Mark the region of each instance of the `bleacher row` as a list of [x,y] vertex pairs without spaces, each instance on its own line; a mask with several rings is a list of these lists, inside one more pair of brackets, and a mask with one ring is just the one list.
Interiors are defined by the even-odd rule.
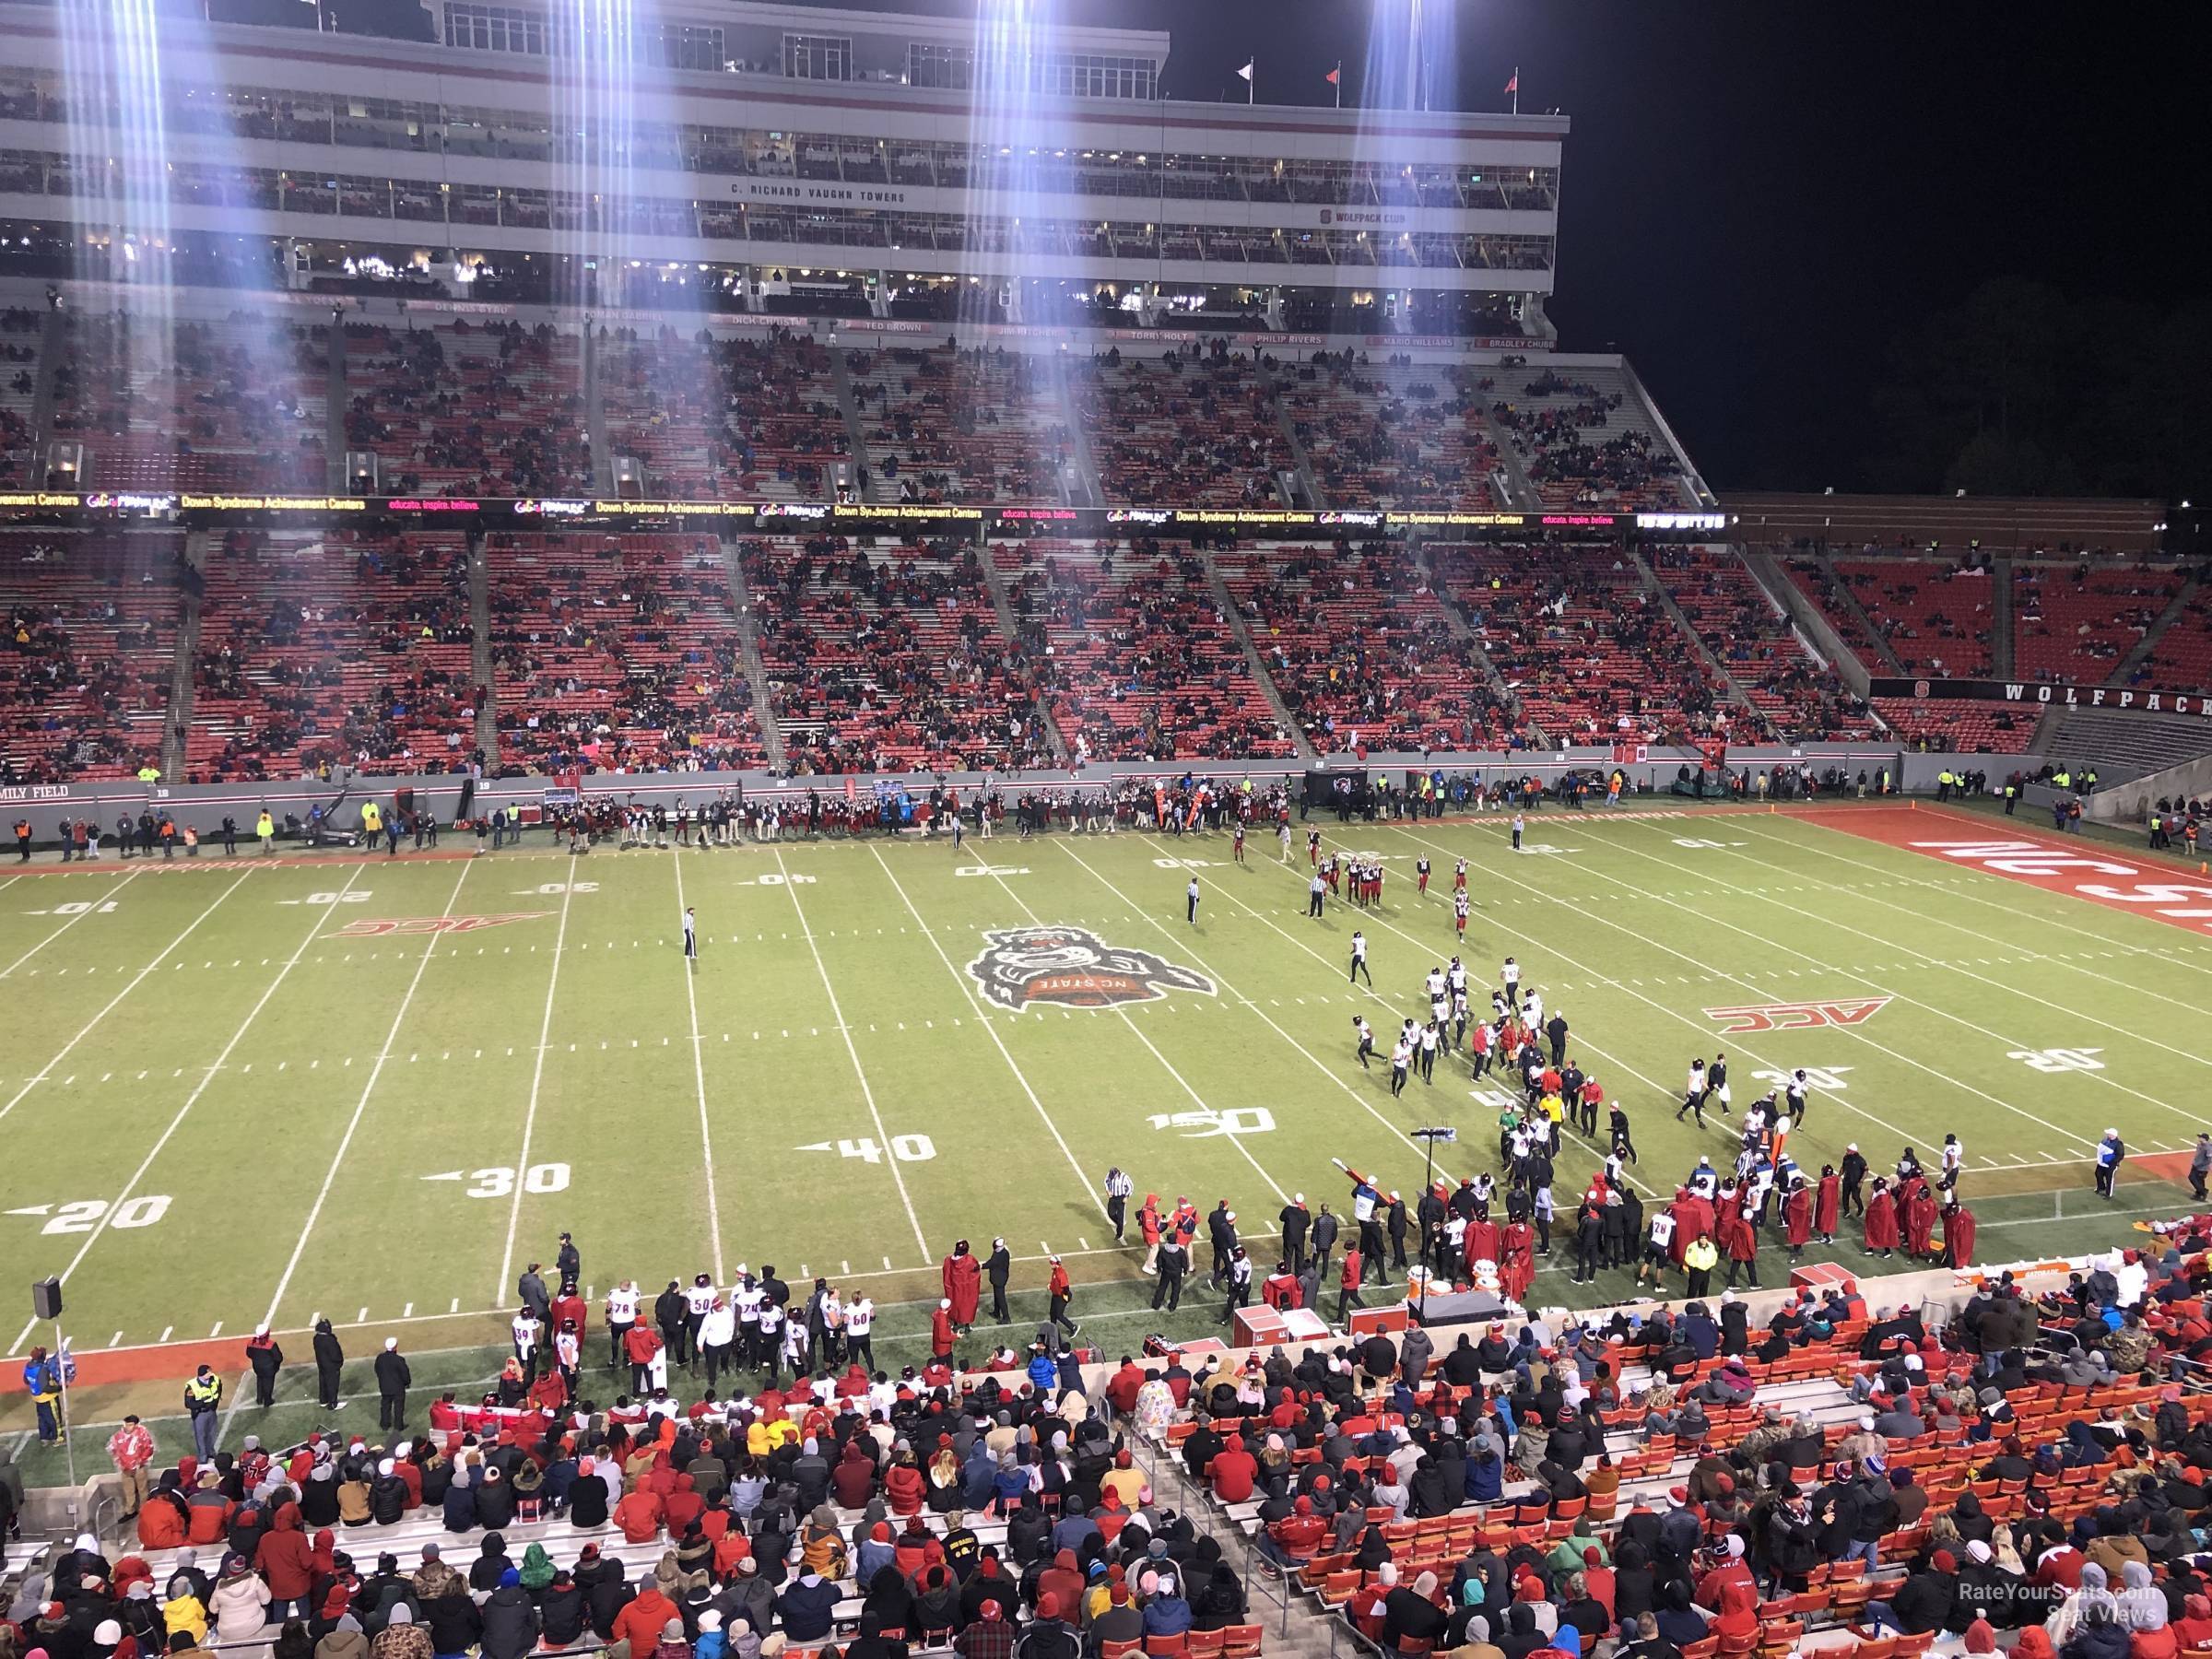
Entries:
[[[1535,1478],[1510,1477],[1494,1503],[1463,1501],[1449,1512],[1406,1519],[1396,1508],[1369,1507],[1364,1520],[1380,1532],[1398,1586],[1427,1571],[1449,1584],[1454,1568],[1477,1550],[1548,1549],[1574,1534],[1588,1534],[1613,1547],[1618,1520],[1638,1508],[1665,1511],[1701,1457],[1724,1456],[1773,1412],[1818,1427],[1823,1449],[1818,1462],[1794,1462],[1791,1476],[1807,1490],[1820,1482],[1842,1442],[1863,1427],[1865,1407],[1850,1391],[1853,1382],[1879,1369],[1880,1359],[1859,1357],[1867,1321],[1839,1322],[1832,1337],[1771,1361],[1722,1355],[1668,1372],[1667,1380],[1685,1392],[1724,1365],[1742,1363],[1758,1383],[1748,1401],[1707,1406],[1708,1430],[1690,1442],[1648,1430],[1636,1398],[1656,1380],[1650,1369],[1628,1362],[1618,1337],[1606,1348],[1623,1405],[1601,1414],[1607,1428],[1602,1450],[1619,1477],[1617,1489],[1603,1496],[1556,1499]],[[1757,1635],[1733,1640],[1713,1636],[1680,1647],[1685,1659],[1775,1659],[1813,1650],[1841,1659],[1911,1659],[1941,1640],[1943,1632],[1889,1633],[1862,1625],[1865,1607],[1900,1585],[1906,1566],[1928,1550],[1936,1520],[1971,1491],[1990,1521],[2000,1524],[2032,1513],[2067,1524],[2110,1501],[2104,1481],[2133,1459],[2064,1467],[2044,1484],[2030,1508],[2029,1479],[1977,1478],[1972,1465],[2000,1450],[1991,1440],[1969,1453],[1970,1428],[1887,1441],[1886,1470],[1907,1471],[1928,1498],[1922,1516],[1879,1539],[1877,1566],[1854,1559],[1813,1566],[1805,1589],[1761,1597]],[[2030,1449],[2056,1439],[2069,1420],[2159,1403],[2166,1385],[2124,1381],[2087,1389],[2034,1382],[2006,1394],[2017,1436]],[[1378,1569],[1353,1552],[1325,1547],[1284,1568],[1298,1594],[1380,1643],[1383,1631],[1380,1613],[1358,1599],[1378,1584]],[[1477,1390],[1448,1384],[1434,1371],[1415,1406],[1431,1419],[1450,1417],[1477,1402]],[[1210,1512],[1255,1542],[1266,1532],[1260,1497],[1226,1503],[1208,1491]],[[1389,1393],[1373,1388],[1345,1412],[1384,1430],[1405,1423]],[[1158,1432],[1162,1450],[1174,1455],[1198,1427],[1194,1403]],[[2212,1422],[2212,1394],[2195,1394],[2185,1406],[2193,1422]],[[1719,1544],[1732,1524],[1706,1521],[1703,1542]],[[1318,1447],[1291,1452],[1292,1468],[1321,1462]],[[1581,1649],[1588,1654],[1598,1639],[1585,1630]],[[1216,1430],[1235,1433],[1234,1422],[1216,1420]],[[1357,1457],[1344,1466],[1366,1469],[1370,1460]]]
[[[350,527],[210,535],[192,659],[193,705],[177,738],[190,782],[296,776],[341,760],[372,774],[448,770],[478,751],[480,711],[496,724],[499,764],[535,771],[760,767],[771,750],[747,666],[747,644],[758,643],[767,708],[788,762],[813,773],[1050,763],[1057,752],[1089,759],[1288,757],[1296,747],[1270,693],[1317,752],[1504,747],[1524,743],[1869,741],[2006,752],[2023,749],[2038,724],[2032,705],[1853,698],[1730,549],[1656,547],[1645,570],[1625,548],[1430,542],[1416,557],[1394,546],[1242,543],[1202,553],[1182,543],[1038,537],[973,548],[917,538],[757,537],[731,546],[696,533],[487,533],[482,543],[489,681],[479,683],[468,540],[459,529],[371,533]],[[17,782],[126,776],[161,758],[181,623],[180,531],[0,530],[0,761]],[[2021,665],[2057,675],[2110,672],[2158,621],[2167,625],[2129,683],[2189,688],[2212,669],[2212,602],[2171,569],[2074,570],[2020,563],[2013,577]],[[1788,575],[1877,673],[1886,667],[1860,617],[1901,617],[1888,643],[1917,673],[1988,668],[1984,653],[1954,662],[1951,629],[1988,625],[1987,581],[1923,560],[1790,561]],[[1251,634],[1264,684],[1217,590]],[[741,615],[731,559],[753,602]]]

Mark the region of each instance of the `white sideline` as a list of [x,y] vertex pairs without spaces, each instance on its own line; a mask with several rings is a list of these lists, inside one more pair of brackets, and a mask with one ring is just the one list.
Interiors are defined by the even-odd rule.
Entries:
[[1103,1200],[1094,1188],[1024,1072],[1013,1057],[966,973],[952,961],[935,932],[925,922],[879,850],[872,841],[869,848],[923,935],[927,938],[978,1014],[984,1030],[997,1049],[1018,1084],[1058,1145],[1082,1189],[1103,1216],[1106,1212]]
[[564,957],[565,931],[574,883],[576,860],[572,853],[569,861],[551,970],[537,1042],[518,1161],[514,1173],[513,1195],[500,1265],[491,1299],[495,1306],[513,1294],[508,1288],[530,1155],[560,965]]
[[221,894],[133,978],[65,1044],[63,1048],[0,1109],[0,1120],[4,1120],[38,1084],[157,967],[173,952],[252,873],[242,872]]
[[[211,1084],[221,1075],[230,1055],[324,926],[339,912],[339,905],[334,904],[322,909],[300,944],[265,987],[214,1061],[204,1073],[134,1172],[100,1216],[59,1277],[65,1285],[106,1231],[112,1218],[134,1197],[138,1185]],[[340,894],[350,888],[368,865],[356,862]],[[35,1317],[18,1336],[14,1347],[20,1347],[37,1324]]]
[[903,1206],[908,1216],[924,1266],[932,1262],[930,1248],[900,1169],[900,1160],[890,1145],[891,1138],[886,1127],[818,945],[787,870],[780,846],[771,843],[782,879],[781,884],[794,904],[802,934],[807,944],[850,1058]]
[[[327,1198],[344,1164],[351,1142],[423,974],[444,934],[437,933],[430,935],[355,1107],[306,1220],[291,1252],[262,1323],[274,1325],[278,1309]],[[450,917],[474,861],[463,862],[460,875],[441,915]]]
[[[718,1288],[726,1283],[715,1169],[696,996],[696,983],[692,961],[678,955],[687,991],[702,1148],[703,1167],[714,1283]],[[673,862],[679,914],[685,910],[681,845]]]
[[[96,913],[93,908],[74,913],[0,972],[0,980],[9,977],[20,967],[88,914]],[[106,903],[143,873],[143,867],[124,874],[123,881],[112,888],[96,903]],[[14,885],[21,877],[12,877],[0,883],[0,888]]]

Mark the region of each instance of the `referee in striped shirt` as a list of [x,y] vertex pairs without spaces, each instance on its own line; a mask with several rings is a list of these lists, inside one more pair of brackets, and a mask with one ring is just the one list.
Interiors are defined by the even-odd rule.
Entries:
[[1125,1241],[1126,1202],[1133,1192],[1133,1181],[1116,1165],[1110,1169],[1104,1182],[1108,1217],[1115,1230],[1117,1242]]

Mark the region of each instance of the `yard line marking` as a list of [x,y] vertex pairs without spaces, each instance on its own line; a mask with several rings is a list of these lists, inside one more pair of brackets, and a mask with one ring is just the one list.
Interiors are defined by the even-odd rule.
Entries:
[[[1253,1014],[1341,1089],[1358,1105],[1382,1124],[1411,1151],[1418,1150],[1417,1146],[1397,1125],[1363,1098],[1353,1086],[1279,1025],[1271,1016],[1248,998],[1242,998],[1222,975],[1185,944],[1178,947],[1211,976],[1221,990],[1250,1006]],[[1071,847],[1063,842],[1057,844],[1061,850],[1125,903],[1136,909],[1132,900]],[[1168,928],[1147,913],[1143,917],[1155,930],[1171,939],[1177,937]],[[1258,915],[1218,883],[1216,889],[1249,913]],[[1230,1136],[1242,1149],[1241,1136]]]
[[[1983,1090],[1961,1078],[1949,1076],[1911,1056],[1877,1041],[1857,1028],[1840,1028],[1853,1040],[1913,1069],[1923,1072],[1963,1092],[2040,1124],[2058,1136],[2061,1141],[2088,1146],[2077,1134]],[[1807,954],[1719,920],[1707,912],[1691,911],[1661,893],[1634,887],[1624,879],[1599,872],[1592,872],[1625,891],[1639,894],[1750,938],[1768,947],[1783,949],[1806,960],[1818,961]],[[1579,912],[1590,920],[1636,939],[1655,949],[1693,963],[1697,960],[1653,937],[1642,935],[1623,924],[1614,921],[1600,909]],[[1888,1124],[1838,1093],[1830,1097],[1840,1107],[1900,1135],[1906,1145],[1913,1144],[1914,1136],[1898,1126]],[[1711,1036],[1711,1028],[1669,1006],[1665,1011],[1671,1017]],[[1755,991],[1759,989],[1747,976],[1723,971],[1720,976],[1724,982],[1733,982]],[[1404,830],[1393,829],[1390,832],[1405,835],[1418,843],[1450,852],[1438,843],[1427,841]],[[1549,898],[1539,890],[1500,872],[1500,877],[1542,897]],[[1682,867],[1651,854],[1640,854],[1672,868]],[[1747,1047],[1742,1051],[1765,1063],[1763,1057]]]
[[[324,925],[335,914],[339,907],[334,904],[320,912],[289,959],[274,976],[198,1083],[194,1086],[126,1182],[112,1204],[103,1211],[59,1277],[65,1284],[109,1228],[111,1219],[131,1200],[155,1161],[182,1124],[289,973],[300,961]],[[342,892],[350,888],[368,866],[356,863]],[[36,1323],[28,1323],[16,1346],[19,1347]]]
[[[1934,965],[1942,966],[1971,980],[2006,991],[2023,999],[2087,1023],[2173,1054],[2195,1064],[2212,1066],[2212,1059],[2163,1043],[2133,1027],[2124,1028],[2095,1018],[2077,1007],[2053,1002],[2020,987],[1976,972],[1965,966],[1963,961],[1941,962],[1906,945],[1906,949],[1918,958],[1922,966]],[[2004,1043],[2009,1048],[2027,1048],[2032,1046],[2024,1040],[2014,1038],[1934,1004],[1897,993],[1890,993],[1908,1005],[1922,1008],[1938,1017],[1991,1039]],[[1876,936],[1845,922],[1783,902],[1778,907],[1806,919],[1822,923],[1865,938]],[[2093,1082],[2114,1088],[2133,1099],[2139,1092],[2103,1072],[2086,1072],[2078,1075]],[[1669,868],[1679,869],[1683,867],[1669,859],[1627,844],[1625,838],[1618,843],[1621,850]],[[2151,1104],[2194,1122],[2198,1121],[2196,1113],[2182,1107],[2172,1105],[2154,1094],[2145,1094],[2140,1097]],[[2038,1115],[2006,1102],[2000,1102],[2018,1113],[2069,1138],[2082,1138]],[[1915,920],[1922,920],[1926,913],[1876,898],[1875,902],[1913,916]],[[1818,960],[1807,953],[1774,940],[1773,947],[1807,961]],[[1762,936],[1714,918],[1709,918],[1722,926],[1755,938]],[[1730,853],[1730,854],[1763,867],[1776,867],[1748,854]],[[1853,1028],[1852,1034],[1878,1048],[1883,1047]],[[1653,893],[1652,897],[1663,903],[1672,903],[1661,894]],[[1877,981],[1866,981],[1877,990],[1888,990]],[[2098,971],[2093,977],[2103,978],[2103,974]],[[1770,835],[1761,839],[1773,840]],[[1760,832],[1749,830],[1753,835]],[[1726,887],[1735,884],[1723,883]],[[2093,971],[2077,970],[2087,972]]]
[[[570,855],[547,990],[542,1016],[517,1167],[518,1172],[530,1168],[530,1154],[560,964],[565,953],[562,949],[574,882],[576,855]],[[495,1302],[507,1295],[525,1183],[517,1173],[501,1263],[491,1297]]]
[[[2092,980],[2098,980],[2104,984],[2115,984],[2111,974],[2099,969],[2087,969],[2072,958],[2079,958],[2085,961],[2093,956],[2101,959],[2113,954],[2109,951],[2043,951],[2037,953],[2031,951],[2024,959],[2032,962],[2039,956],[2058,964],[2071,973],[2080,973]],[[2158,1002],[2162,1002],[2201,1018],[2212,1015],[2212,1009],[2174,995],[2167,995],[2161,991],[2156,991],[2146,984],[2125,984],[2124,991],[2133,991],[2134,995],[2143,995]],[[2122,945],[2122,953],[2125,956],[2155,958],[2156,967],[2196,967],[2196,962],[2188,962],[2168,951],[2150,945]],[[1909,913],[1916,919],[1931,920],[1961,934],[1970,930],[1962,924],[1933,912],[1921,912],[1883,898],[1876,898],[1876,905]],[[1991,909],[2002,909],[2016,917],[2019,912],[2009,905],[2000,905],[1971,891],[1959,891],[1951,887],[1944,887],[1939,890],[1948,898],[1959,898]],[[2212,1064],[2197,1053],[2191,1053],[2183,1049],[2172,1049],[2153,1038],[2147,1038],[2131,1027],[2125,1030],[2125,1034],[2141,1041],[2148,1041],[2159,1049],[2165,1049],[2170,1053],[2175,1053],[2185,1060],[2194,1060],[2202,1064]],[[1858,858],[1848,858],[1839,852],[1824,852],[1820,850],[1811,850],[1816,858],[1824,858],[1839,865],[1852,865],[1853,869],[1878,869],[1878,865],[1868,865]],[[2066,931],[2098,940],[2106,940],[2106,935],[2065,923],[2050,923],[2057,927],[2066,927]],[[2122,1030],[2122,1028],[2081,1012],[2078,1008],[2066,1008],[2066,1012],[2086,1019],[2092,1024],[2098,1024],[2107,1030]],[[1904,875],[1903,882],[1913,887],[1936,887],[1931,880],[1919,880]],[[2045,1002],[2043,997],[2036,997],[2007,983],[2004,988],[2009,991],[2019,991],[2019,995],[2030,995],[2030,1000],[2044,1003],[2044,1006],[2058,1006],[2051,1002]],[[1844,830],[1836,830],[1824,823],[1814,823],[1815,830],[1830,830],[1830,834],[1843,836],[1850,833]],[[1756,830],[1747,830],[1747,834],[1757,834],[1761,841],[1781,841],[1778,836],[1771,836]],[[2039,924],[2046,924],[2046,919],[2037,915],[2032,919]],[[1980,973],[1969,973],[1970,980],[1980,980]],[[1984,980],[1985,984],[2003,984],[1995,980]],[[2006,883],[2012,889],[2018,889],[2018,883]],[[1740,858],[1747,858],[1750,853],[1734,853]],[[1836,887],[1837,883],[1822,883],[1828,887]],[[1920,853],[1912,853],[1912,858],[1920,858]],[[1783,845],[1794,845],[1794,842],[1783,842]],[[1995,876],[1991,876],[1991,880],[1995,880]]]
[[[678,954],[678,960],[686,983],[702,1150],[708,1216],[715,1285],[725,1283],[724,1265],[713,1156],[696,996],[695,962]],[[674,861],[678,913],[686,910],[681,857]]]
[[[780,847],[773,851],[783,889],[794,907],[794,912],[831,1006],[833,1019],[843,1041],[881,1145],[888,1148],[891,1138],[885,1124],[832,983],[784,862]],[[898,1158],[894,1155],[887,1160],[925,1266],[932,1258],[925,1236],[905,1183]]]
[[[88,915],[98,913],[97,903],[92,907],[71,915],[4,970],[0,970],[0,979],[6,979],[40,951]],[[143,870],[133,870],[108,892],[108,898],[97,901],[103,903],[135,881]],[[21,877],[10,877],[10,883]]]
[[[368,1077],[271,1300],[266,1322],[272,1324],[330,1193],[343,1166],[356,1131],[429,963],[435,953],[437,935],[433,934],[426,946]],[[473,862],[465,862],[441,916],[451,917]]]
[[[989,1015],[990,1009],[982,1004],[970,976],[955,964],[933,932],[929,935],[931,946],[971,1003],[982,1017],[980,1023],[1016,1080],[1064,1154],[1082,1191],[1103,1211],[1103,1202],[1091,1185],[1068,1145],[1020,1065],[1015,1060]],[[926,927],[920,912],[879,850],[871,841],[870,850],[916,924]]]
[[68,1055],[83,1039],[193,933],[252,873],[246,870],[238,877],[220,895],[123,987],[63,1048],[46,1065],[26,1081],[20,1089],[0,1109],[0,1120],[4,1120],[40,1081]]
[[174,1329],[173,1325],[165,1325],[159,1342],[165,1343],[169,1341]]

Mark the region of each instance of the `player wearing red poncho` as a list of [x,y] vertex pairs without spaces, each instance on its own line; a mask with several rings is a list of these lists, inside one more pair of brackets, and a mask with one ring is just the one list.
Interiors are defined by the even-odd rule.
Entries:
[[1885,1179],[1877,1178],[1872,1194],[1867,1202],[1863,1218],[1865,1243],[1867,1253],[1886,1258],[1891,1254],[1898,1245],[1900,1234],[1895,1202]]

